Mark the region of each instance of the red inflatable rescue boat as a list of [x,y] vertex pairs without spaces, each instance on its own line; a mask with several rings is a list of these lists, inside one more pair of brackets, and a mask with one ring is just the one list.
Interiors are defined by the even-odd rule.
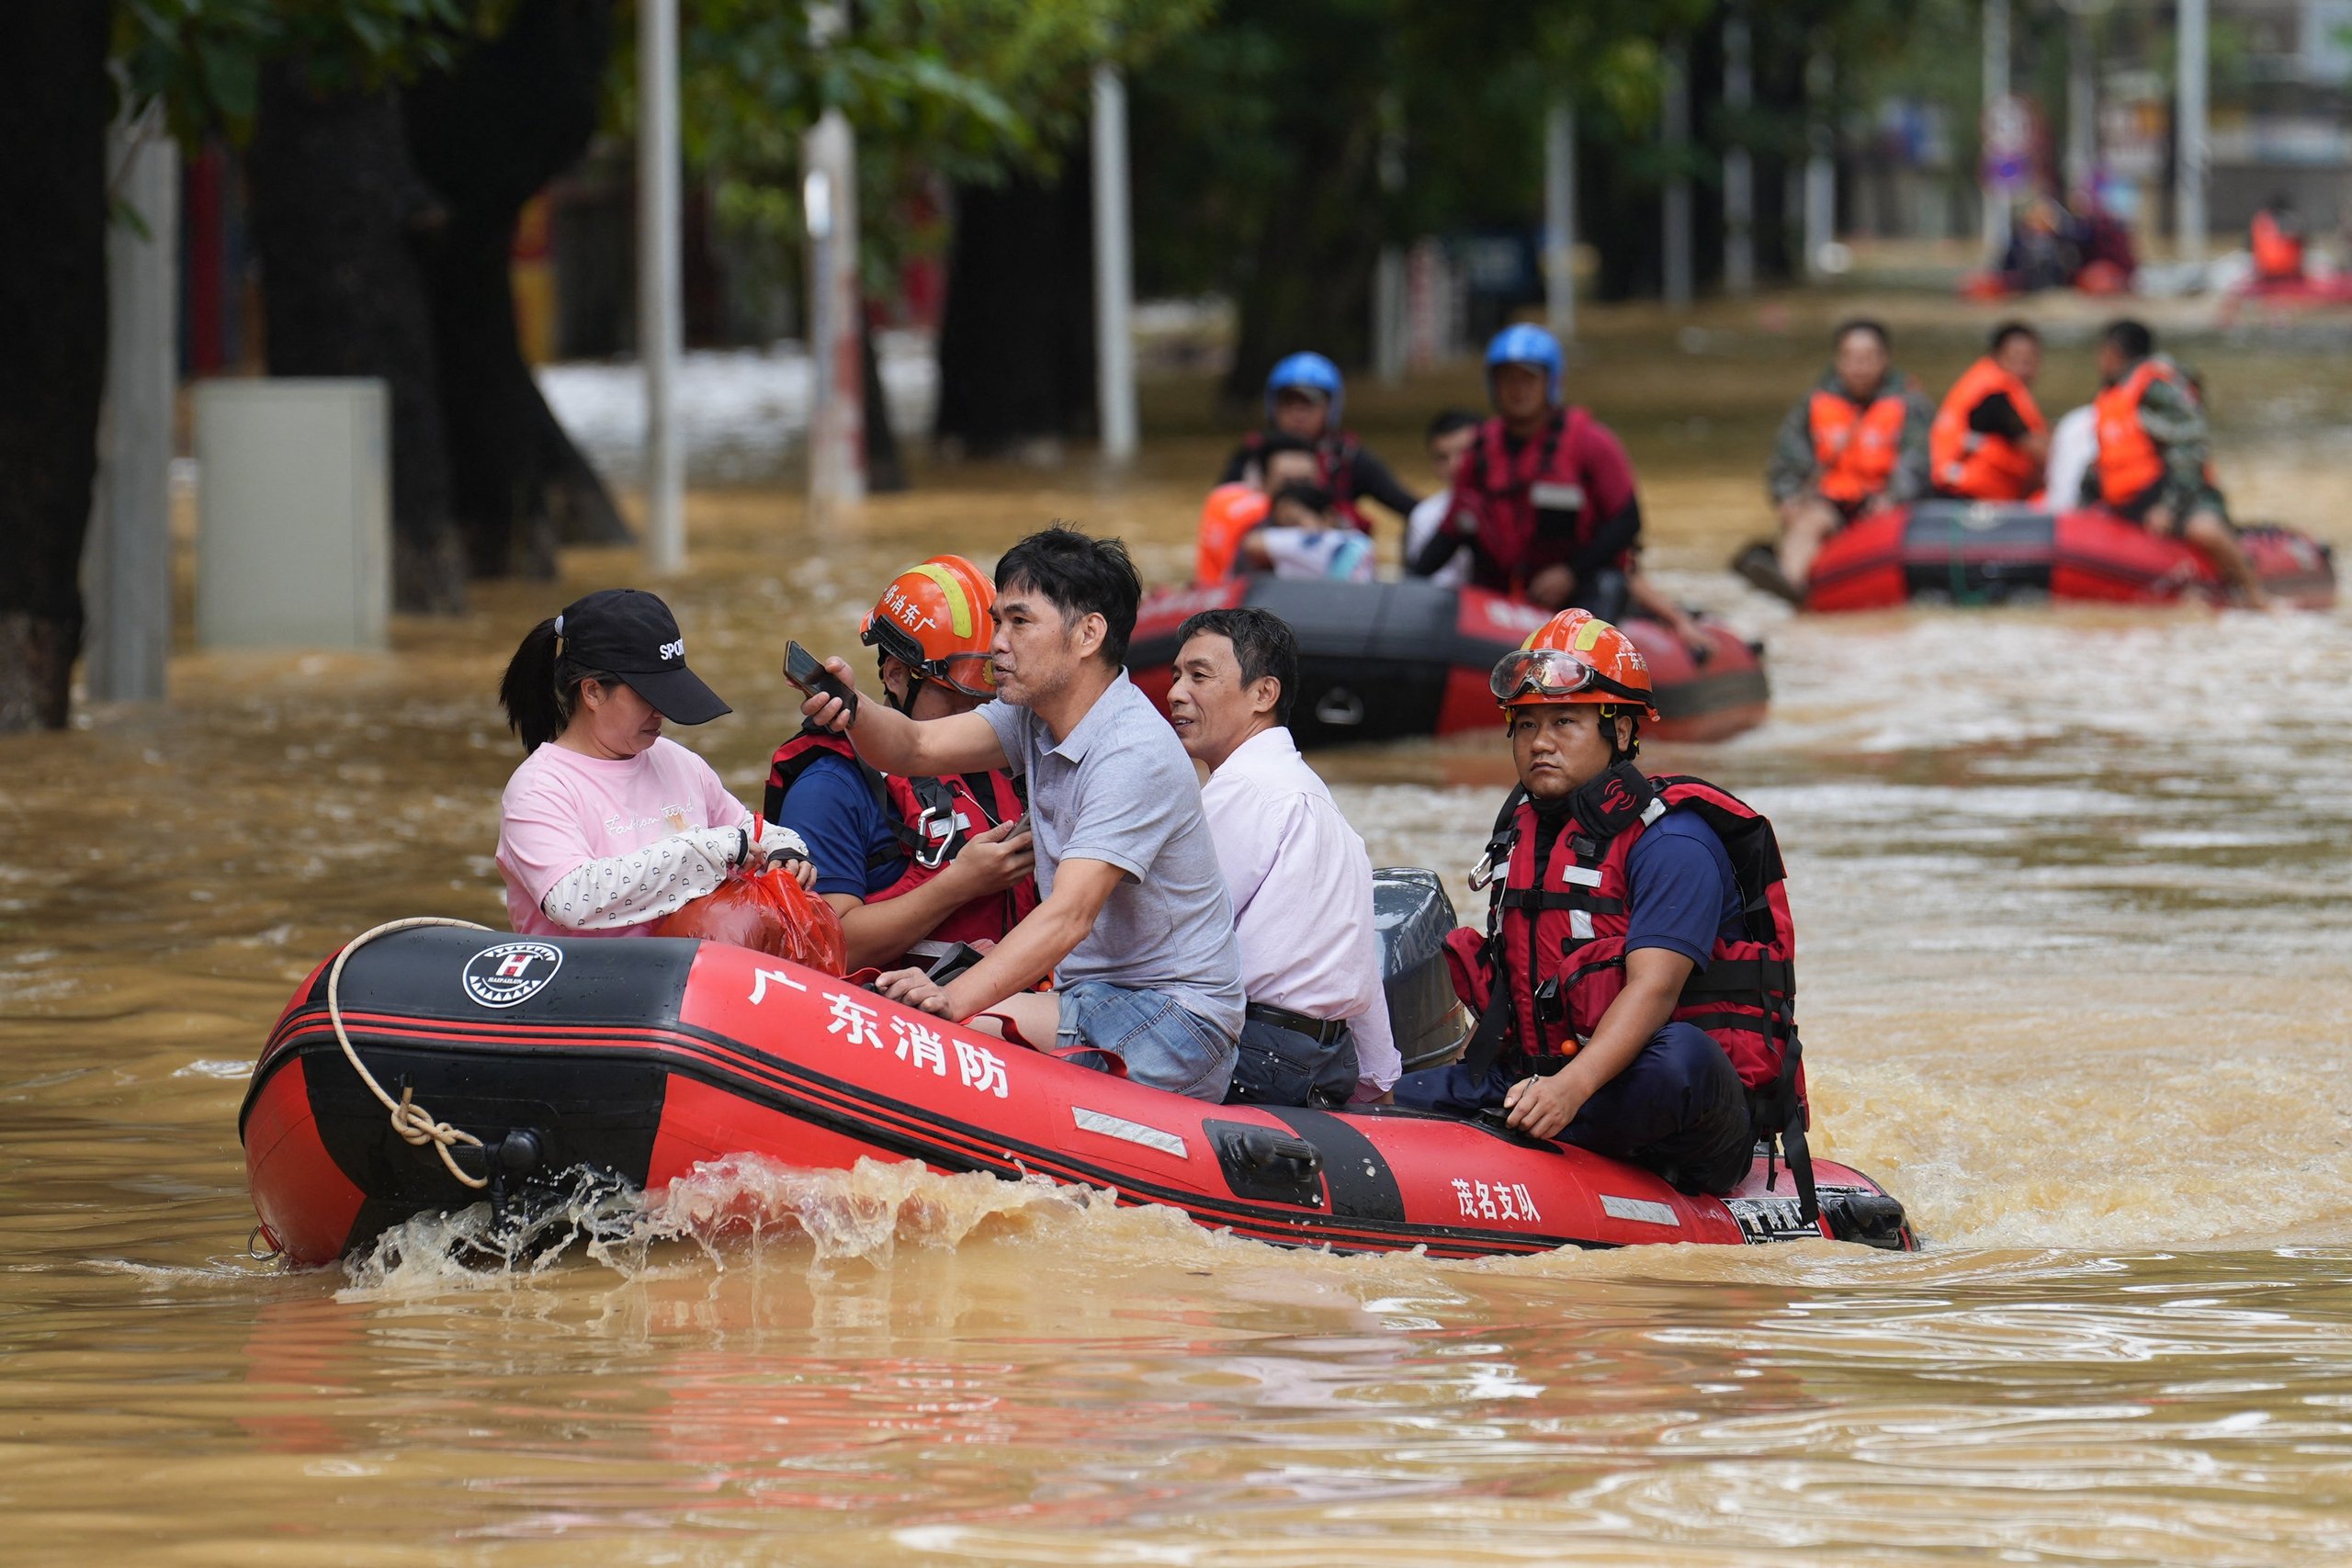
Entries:
[[[896,1004],[850,983],[729,944],[676,939],[541,939],[444,927],[392,931],[349,951],[337,988],[348,1054],[329,1018],[329,965],[306,980],[276,1027],[254,1073],[239,1121],[254,1201],[266,1236],[296,1265],[326,1265],[415,1215],[462,1209],[484,1199],[523,1208],[576,1188],[582,1170],[651,1191],[723,1156],[754,1154],[798,1168],[843,1168],[865,1157],[1115,1190],[1122,1202],[1176,1207],[1203,1225],[1272,1242],[1370,1253],[1421,1247],[1448,1257],[1665,1242],[1741,1244],[1827,1236],[1903,1250],[1916,1246],[1899,1204],[1854,1170],[1816,1159],[1820,1219],[1804,1224],[1788,1171],[1762,1168],[1729,1200],[1685,1195],[1648,1171],[1487,1124],[1390,1110],[1340,1112],[1204,1104],[1027,1051]],[[1419,987],[1445,985],[1437,943],[1453,915],[1433,876],[1386,873],[1381,893],[1392,1010],[1408,1061],[1460,1043],[1450,990],[1436,1013]],[[407,1141],[376,1091],[405,1100],[413,1124],[447,1129],[449,1148]]]
[[[1257,575],[1204,585],[1153,592],[1141,607],[1126,660],[1135,682],[1164,709],[1182,621],[1198,611],[1248,605],[1268,610],[1292,626],[1299,643],[1300,687],[1290,726],[1303,749],[1498,730],[1498,712],[1488,683],[1494,664],[1549,618],[1550,612],[1483,590],[1443,588],[1423,581],[1369,583],[1295,580]],[[1661,623],[1630,617],[1622,627],[1641,651],[1652,675],[1661,721],[1645,732],[1668,741],[1715,741],[1741,733],[1763,721],[1770,693],[1760,649],[1721,623],[1701,617],[1709,648],[1703,662]]]
[[[1824,545],[1814,568],[1804,607],[1817,611],[1880,610],[1915,602],[1978,605],[2049,600],[2132,604],[2222,603],[2227,596],[2214,570],[2194,547],[2098,508],[2058,513],[2031,505],[1936,501],[1864,519],[1838,531]],[[2329,547],[2296,530],[2258,525],[2242,530],[2240,544],[2268,592],[2300,608],[2327,608],[2335,601],[2335,578]]]

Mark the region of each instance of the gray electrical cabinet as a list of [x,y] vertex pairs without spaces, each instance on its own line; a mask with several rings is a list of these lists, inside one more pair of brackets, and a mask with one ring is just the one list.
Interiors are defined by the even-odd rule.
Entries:
[[387,647],[390,604],[390,405],[387,385],[371,378],[276,378],[206,381],[195,390],[195,446],[198,468],[197,628],[199,644],[214,648],[296,647],[374,649]]

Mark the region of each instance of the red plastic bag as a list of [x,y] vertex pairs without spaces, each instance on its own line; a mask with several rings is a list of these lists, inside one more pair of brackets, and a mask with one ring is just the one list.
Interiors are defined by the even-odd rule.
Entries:
[[695,900],[658,923],[652,934],[725,942],[779,957],[840,978],[846,971],[845,942],[838,916],[820,897],[802,888],[786,869],[775,868],[759,873],[733,872],[711,893]]

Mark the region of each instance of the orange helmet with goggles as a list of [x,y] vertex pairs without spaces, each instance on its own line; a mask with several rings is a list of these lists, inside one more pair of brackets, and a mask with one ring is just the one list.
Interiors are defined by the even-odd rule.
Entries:
[[1647,718],[1657,719],[1651,678],[1640,651],[1621,629],[1578,607],[1559,612],[1495,665],[1490,680],[1491,692],[1505,708],[1562,703],[1614,704],[1638,707]]
[[957,555],[940,555],[901,572],[889,583],[865,619],[860,641],[906,663],[920,680],[932,680],[967,695],[987,698],[996,694],[991,652],[994,586],[972,563]]

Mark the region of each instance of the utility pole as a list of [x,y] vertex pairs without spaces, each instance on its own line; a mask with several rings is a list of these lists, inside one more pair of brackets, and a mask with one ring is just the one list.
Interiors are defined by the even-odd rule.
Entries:
[[2205,202],[2209,152],[2207,138],[2209,21],[2207,0],[2179,0],[2177,39],[2178,62],[2175,210],[2177,252],[2182,261],[2201,265],[2205,259],[2207,220]]
[[2097,149],[2097,99],[2090,21],[2094,10],[2102,7],[2106,0],[2067,0],[2067,128],[2064,172],[2069,197],[2090,190],[2096,178]]
[[1564,345],[1574,338],[1576,330],[1575,252],[1577,242],[1575,111],[1572,99],[1564,95],[1555,101],[1546,116],[1544,141],[1544,260],[1546,288],[1546,318],[1550,331]]
[[1660,136],[1671,164],[1663,196],[1663,296],[1668,309],[1679,311],[1690,307],[1693,292],[1691,183],[1686,164],[1690,148],[1690,120],[1687,44],[1678,40],[1665,51]]
[[803,200],[808,240],[810,403],[808,436],[808,484],[812,520],[825,521],[838,507],[854,505],[865,499],[863,366],[858,276],[858,225],[855,141],[845,117],[836,108],[827,110],[803,136]]
[[1751,33],[1745,9],[1735,8],[1724,22],[1724,100],[1731,122],[1729,142],[1724,156],[1724,288],[1732,297],[1746,296],[1752,290],[1754,276],[1753,227],[1754,190],[1752,160],[1745,142],[1747,115],[1752,104]]
[[1980,163],[1983,243],[1987,254],[1997,258],[2006,251],[2010,236],[2010,218],[2007,186],[1994,166],[1997,126],[2008,114],[2011,43],[2009,0],[1984,0],[1982,25],[1982,95]]
[[1133,332],[1133,279],[1126,101],[1123,79],[1113,66],[1099,63],[1093,70],[1091,142],[1099,426],[1102,457],[1114,464],[1125,464],[1136,456],[1139,438]]
[[1832,97],[1835,75],[1834,61],[1827,49],[1817,44],[1807,63],[1806,77],[1810,120],[1808,130],[1809,153],[1804,166],[1804,267],[1808,276],[1820,276],[1823,258],[1835,238],[1836,175]]
[[170,484],[177,349],[175,313],[179,164],[176,147],[161,124],[160,106],[135,120],[117,122],[108,138],[111,194],[137,221],[111,220],[107,238],[108,310],[107,357],[99,475],[85,563],[91,620],[86,676],[91,698],[113,703],[164,700],[172,629]]
[[639,347],[646,419],[643,459],[647,530],[647,567],[655,575],[676,572],[685,565],[683,450],[674,421],[674,398],[683,333],[678,86],[677,0],[639,0],[638,270]]

